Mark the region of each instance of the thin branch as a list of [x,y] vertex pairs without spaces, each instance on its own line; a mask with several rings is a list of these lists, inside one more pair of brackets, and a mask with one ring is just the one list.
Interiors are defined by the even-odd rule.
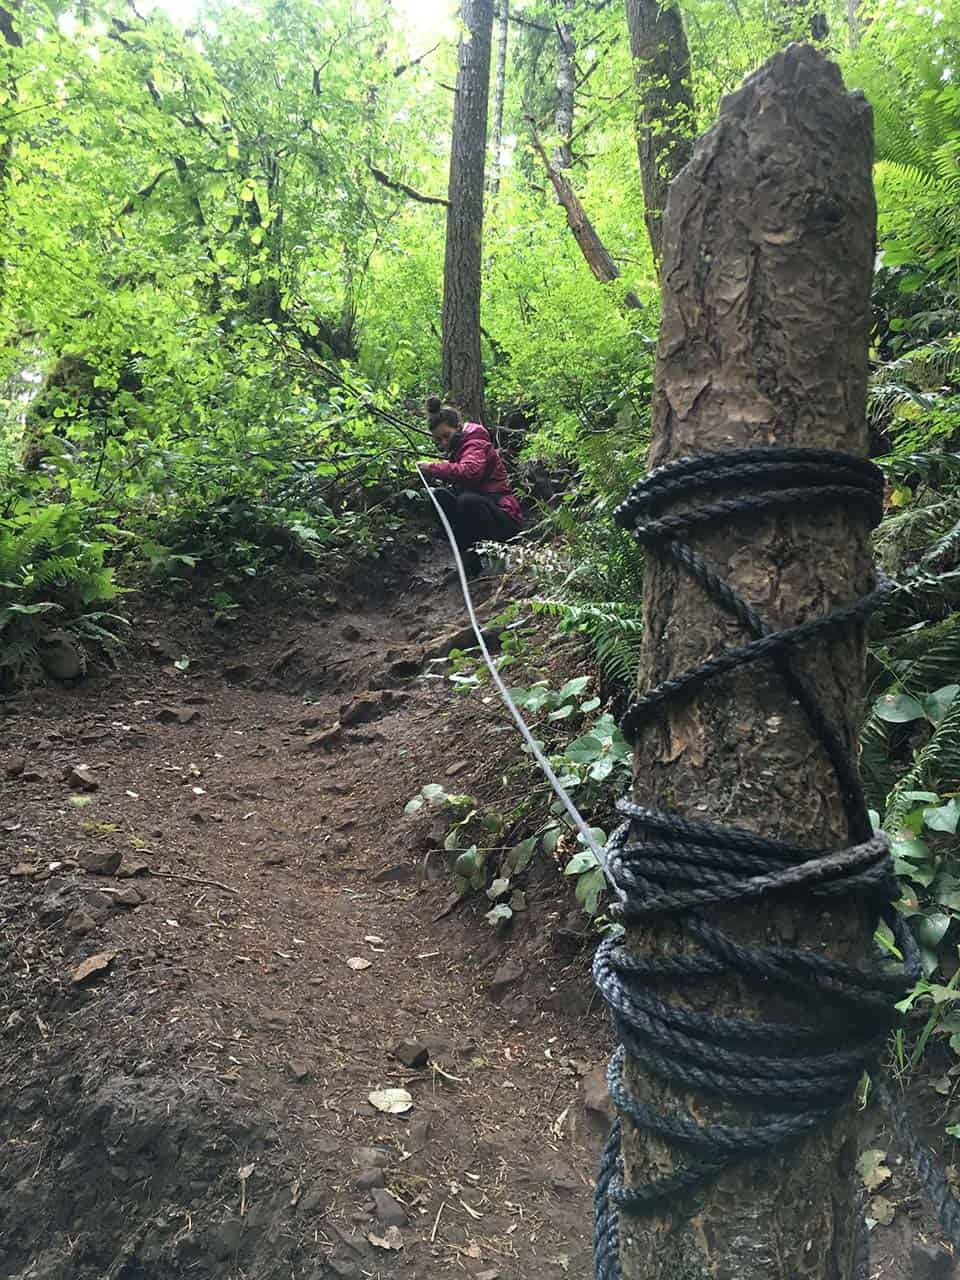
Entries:
[[450,206],[447,198],[424,195],[403,182],[389,178],[386,174],[368,162],[367,166],[370,173],[381,185],[395,192],[400,193],[417,202],[430,205]]
[[393,69],[393,73],[394,77],[399,77],[407,71],[419,65],[440,47],[439,42],[430,49],[415,59],[407,63],[401,64]]

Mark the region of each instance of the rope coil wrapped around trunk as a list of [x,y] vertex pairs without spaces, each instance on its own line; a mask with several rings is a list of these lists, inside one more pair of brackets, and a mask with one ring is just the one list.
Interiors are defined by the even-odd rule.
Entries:
[[[832,450],[764,447],[703,455],[666,464],[635,485],[614,518],[651,554],[675,566],[745,630],[750,640],[669,679],[631,704],[621,726],[632,742],[667,707],[690,699],[711,681],[761,661],[771,663],[830,761],[844,809],[851,845],[841,850],[814,849],[620,800],[621,822],[605,850],[605,870],[614,887],[614,915],[628,924],[672,917],[693,945],[688,954],[635,956],[609,938],[597,949],[594,980],[610,1011],[620,1044],[609,1066],[609,1091],[619,1114],[603,1152],[596,1190],[595,1274],[599,1280],[620,1280],[620,1215],[669,1214],[684,1195],[708,1185],[739,1159],[761,1157],[830,1123],[837,1109],[849,1100],[864,1072],[874,1069],[895,1019],[894,1003],[920,978],[919,951],[903,917],[891,905],[899,895],[886,836],[873,833],[855,761],[793,656],[800,647],[863,623],[882,605],[892,585],[884,579],[869,595],[820,617],[777,631],[685,539],[709,527],[776,513],[835,507],[858,508],[873,527],[882,517],[883,474],[867,460]],[[743,946],[702,914],[711,908],[784,894],[855,898],[888,924],[905,963],[897,973],[875,964],[857,968],[798,946]],[[778,990],[803,1011],[797,1022],[783,1023],[717,1016],[667,1002],[655,991],[665,979],[673,983],[734,975],[750,987]],[[763,1118],[751,1125],[701,1124],[683,1110],[664,1115],[640,1100],[627,1086],[624,1067],[628,1055],[645,1072],[677,1088],[748,1106]],[[620,1135],[625,1123],[657,1138],[673,1152],[674,1172],[645,1185],[624,1187]],[[910,1151],[952,1241],[960,1244],[960,1205],[914,1139]],[[862,1234],[857,1273],[866,1276],[866,1236]]]

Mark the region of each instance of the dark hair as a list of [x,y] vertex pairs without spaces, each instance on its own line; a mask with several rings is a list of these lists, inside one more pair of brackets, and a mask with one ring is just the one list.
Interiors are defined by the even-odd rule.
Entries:
[[440,426],[445,424],[450,426],[455,431],[461,426],[461,420],[458,411],[450,405],[444,405],[440,398],[436,396],[430,396],[426,402],[426,406],[428,417],[428,427],[432,433]]

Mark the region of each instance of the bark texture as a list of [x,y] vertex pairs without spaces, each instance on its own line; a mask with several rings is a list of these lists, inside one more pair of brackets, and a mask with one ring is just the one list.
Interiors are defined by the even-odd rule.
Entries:
[[638,99],[636,121],[638,152],[645,206],[645,218],[655,261],[661,260],[661,226],[669,184],[687,162],[692,151],[693,107],[689,50],[680,11],[675,0],[626,0],[626,12]]
[[502,162],[503,127],[506,81],[506,67],[509,30],[509,10],[506,4],[502,4],[497,15],[498,21],[497,57],[495,93],[493,153],[493,161],[490,188],[491,196],[495,199],[499,192],[499,187]]
[[573,31],[569,19],[574,7],[574,0],[562,0],[562,16],[557,18],[557,63],[555,124],[558,142],[552,162],[558,170],[572,168],[573,156],[571,147],[575,105],[576,72],[575,67],[576,46]]
[[[594,227],[568,179],[557,168],[556,158],[552,162],[538,137],[534,133],[534,144],[554,188],[558,202],[565,210],[569,227],[587,263],[596,279],[603,283],[611,283],[620,277],[619,269]],[[641,304],[635,293],[631,291],[624,296],[624,305],[629,308],[640,308]]]
[[493,14],[493,0],[463,0],[462,19],[465,30],[459,46],[456,91],[453,120],[446,239],[443,311],[443,381],[446,392],[471,420],[482,419],[483,395],[481,356],[480,305],[483,198]]
[[[872,122],[865,99],[845,92],[838,69],[809,46],[792,46],[775,57],[722,104],[719,122],[697,143],[692,161],[672,186],[663,229],[663,307],[654,398],[651,467],[685,455],[756,445],[831,447],[866,455],[865,399],[875,212],[871,180]],[[671,1206],[671,1218],[624,1219],[621,1229],[624,1280],[851,1280],[855,1237],[855,1111],[852,1102],[832,1128],[774,1157],[737,1166],[698,1196]],[[711,687],[693,703],[675,707],[636,744],[636,796],[645,803],[826,849],[849,843],[831,766],[773,670],[760,666]],[[873,573],[867,530],[857,513],[832,510],[807,519],[792,513],[705,532],[693,543],[773,625],[787,626],[823,613],[871,589]],[[646,584],[640,687],[648,688],[746,637],[693,586],[651,559]],[[709,911],[706,915],[739,941],[793,944],[856,963],[870,956],[869,922],[855,902],[839,901],[825,909],[798,902]],[[864,687],[863,635],[850,634],[804,652],[801,663],[817,682],[823,705],[854,746]],[[789,1021],[795,1011],[781,996],[763,995],[730,979],[663,990],[661,996],[711,1013]],[[749,1123],[750,1111],[706,1097],[678,1094],[630,1064],[627,1079],[640,1098],[663,1110],[687,1109],[701,1122]],[[670,1150],[629,1130],[624,1141],[626,1185],[642,1184],[674,1167]],[[667,923],[631,933],[631,946],[645,953],[690,949]]]

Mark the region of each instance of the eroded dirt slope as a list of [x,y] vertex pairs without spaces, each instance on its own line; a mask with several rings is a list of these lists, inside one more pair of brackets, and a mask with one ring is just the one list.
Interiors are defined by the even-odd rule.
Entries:
[[[602,1117],[585,1107],[609,1044],[604,1018],[592,1002],[583,953],[571,955],[563,894],[550,874],[530,886],[530,910],[504,943],[469,909],[438,918],[450,889],[418,835],[402,817],[403,804],[427,781],[469,789],[497,770],[508,728],[439,681],[417,676],[432,641],[462,624],[462,606],[430,563],[418,576],[383,585],[378,604],[345,593],[323,613],[296,624],[259,615],[222,649],[192,618],[142,603],[134,611],[144,650],[74,689],[44,690],[6,705],[2,727],[0,1019],[0,1275],[18,1280],[163,1280],[194,1275],[270,1279],[379,1276],[584,1277],[590,1273],[591,1183]],[[370,1091],[405,1087],[414,1100],[407,1114],[383,1115],[368,1103]],[[76,980],[85,960],[102,970]]]

